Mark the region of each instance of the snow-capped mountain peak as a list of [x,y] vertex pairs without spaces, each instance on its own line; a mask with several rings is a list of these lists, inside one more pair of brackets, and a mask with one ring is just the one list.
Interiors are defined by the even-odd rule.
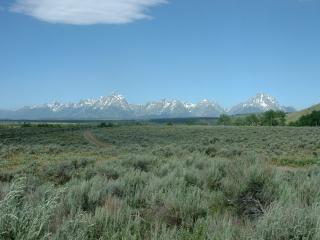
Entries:
[[196,104],[188,102],[185,102],[183,103],[186,109],[188,109],[189,113],[190,112],[196,107]]
[[280,105],[279,104],[275,97],[263,93],[259,93],[254,97],[250,99],[242,105],[245,107],[259,107],[263,108],[267,110],[272,109],[279,108]]
[[81,100],[77,105],[76,103],[77,107],[81,108],[82,107],[90,107],[95,105],[98,101],[99,100],[93,99],[84,99],[86,100]]
[[108,107],[115,106],[120,107],[124,109],[128,109],[129,111],[129,105],[127,101],[122,95],[113,93],[115,94],[113,94],[105,97],[101,97],[98,102],[99,107],[103,109]]
[[50,104],[47,104],[47,106],[50,110],[51,108],[51,111],[56,112],[58,112],[65,106],[57,101],[54,102]]
[[224,110],[220,105],[212,101],[205,99],[196,104],[177,100],[163,99],[159,101],[155,101],[144,104],[129,104],[122,94],[113,93],[112,95],[98,98],[91,98],[82,100],[77,103],[72,103],[64,104],[56,101],[50,104],[38,105],[30,107],[25,107],[14,112],[13,116],[16,116],[16,119],[99,119],[128,119],[151,118],[170,118],[203,117],[219,117],[222,113],[235,114],[243,114],[263,112],[269,110],[274,110],[293,111],[292,108],[281,107],[275,98],[267,94],[260,93],[245,102],[234,107],[229,111]]
[[211,104],[211,103],[208,99],[204,99],[200,101],[199,104]]
[[225,112],[223,108],[217,104],[207,99],[201,100],[198,104],[194,105],[194,107],[191,111],[192,114],[197,117],[215,117]]
[[237,105],[230,110],[229,113],[233,115],[236,114],[242,114],[255,113],[264,112],[270,110],[282,110],[282,108],[275,97],[269,95],[264,93],[258,93],[255,97],[251,98],[245,102],[238,105]]

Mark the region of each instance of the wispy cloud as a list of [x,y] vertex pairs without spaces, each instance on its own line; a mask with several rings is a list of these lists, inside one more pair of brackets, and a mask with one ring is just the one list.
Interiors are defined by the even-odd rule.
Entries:
[[50,23],[57,23],[81,25],[100,24],[120,24],[129,23],[138,20],[151,18],[148,14],[148,10],[152,7],[165,3],[167,0],[18,0],[13,5],[10,10],[14,12],[25,14]]

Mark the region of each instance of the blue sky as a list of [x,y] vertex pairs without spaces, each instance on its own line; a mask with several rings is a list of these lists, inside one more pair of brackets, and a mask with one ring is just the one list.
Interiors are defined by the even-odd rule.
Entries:
[[320,102],[320,0],[170,0],[166,3],[162,0],[106,0],[102,3],[98,0],[0,0],[0,108],[6,109],[58,100],[62,102],[74,102],[84,98],[97,97],[115,92],[123,94],[129,102],[138,103],[166,98],[197,102],[204,98],[213,100],[224,106],[229,107],[254,95],[258,92],[265,92],[275,96],[284,105],[291,105],[301,108]]

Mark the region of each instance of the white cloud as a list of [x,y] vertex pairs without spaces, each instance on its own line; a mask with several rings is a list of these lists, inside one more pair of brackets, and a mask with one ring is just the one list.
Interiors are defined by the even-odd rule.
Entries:
[[138,20],[151,18],[147,13],[150,8],[166,2],[166,0],[17,0],[15,4],[11,7],[11,11],[25,14],[50,23],[59,23],[80,25],[99,24],[120,24],[129,23]]

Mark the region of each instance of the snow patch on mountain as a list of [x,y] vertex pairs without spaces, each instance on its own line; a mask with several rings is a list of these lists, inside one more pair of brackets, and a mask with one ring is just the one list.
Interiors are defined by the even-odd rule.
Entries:
[[11,111],[13,118],[20,119],[111,119],[117,120],[122,119],[173,118],[200,117],[218,117],[222,114],[226,113],[231,115],[238,114],[258,113],[270,110],[277,110],[290,111],[294,108],[281,107],[276,98],[269,95],[260,93],[247,101],[236,106],[229,110],[226,110],[216,103],[207,99],[205,99],[195,104],[193,103],[176,100],[163,99],[159,101],[155,101],[144,104],[130,104],[121,94],[113,93],[112,95],[98,98],[93,98],[81,100],[77,103],[70,103],[64,104],[56,101],[48,104],[25,107],[16,111]]
[[245,102],[235,106],[228,111],[228,113],[232,115],[239,114],[244,114],[255,113],[264,112],[270,110],[282,110],[282,108],[275,97],[262,93],[258,93],[255,97],[251,98]]

